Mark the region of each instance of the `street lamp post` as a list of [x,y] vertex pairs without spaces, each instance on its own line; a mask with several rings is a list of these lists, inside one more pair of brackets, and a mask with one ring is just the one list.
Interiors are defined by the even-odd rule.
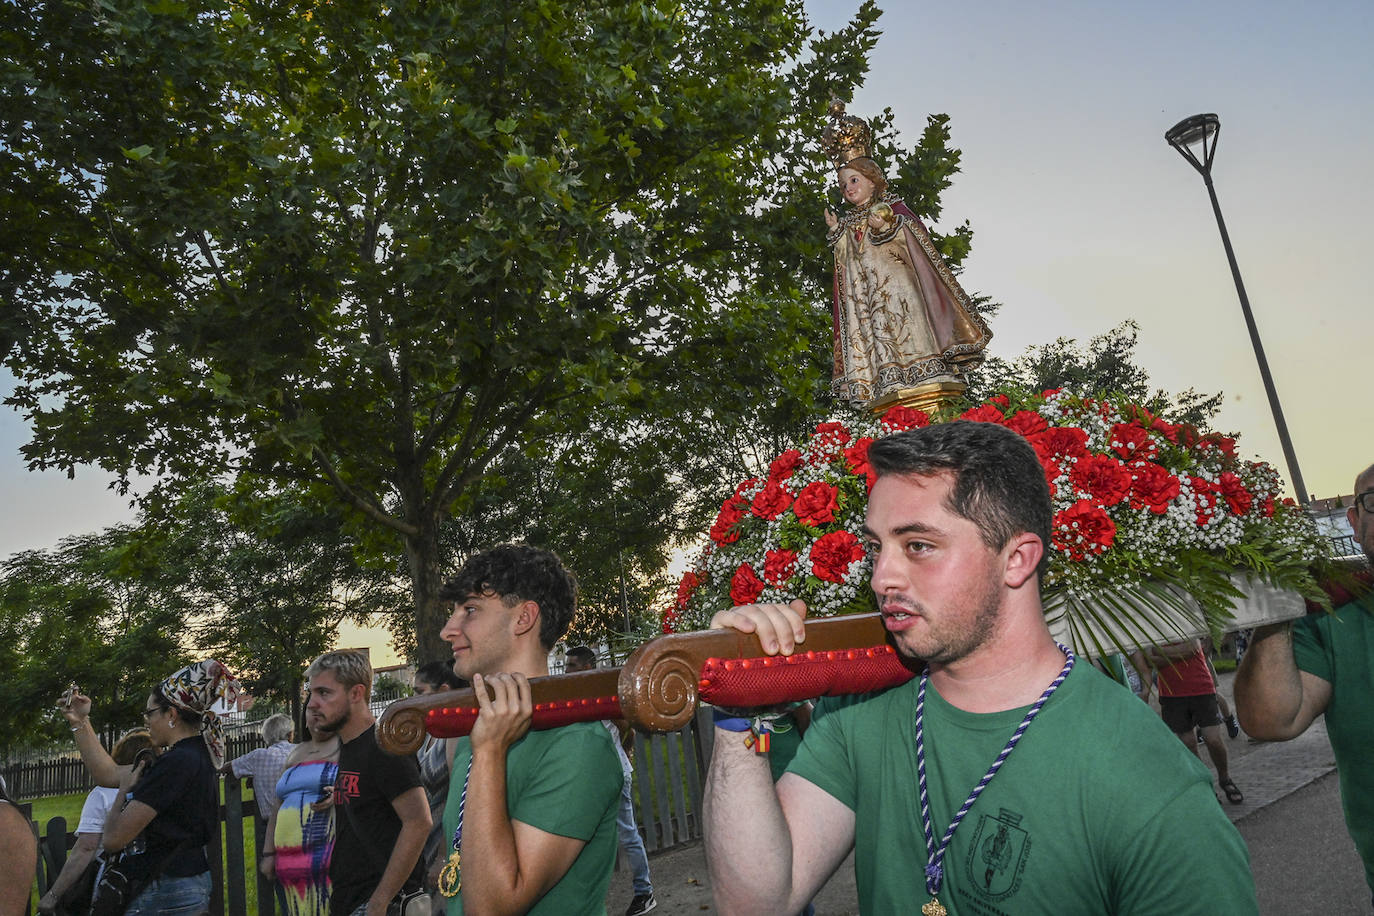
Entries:
[[[1300,503],[1306,505],[1309,499],[1274,384],[1218,201],[1211,175],[1211,170],[1221,123],[1215,113],[1193,115],[1181,121],[1167,131],[1164,137],[1203,177],[1213,208],[1267,396],[1291,479]],[[1201,146],[1202,160],[1195,154],[1193,146]]]

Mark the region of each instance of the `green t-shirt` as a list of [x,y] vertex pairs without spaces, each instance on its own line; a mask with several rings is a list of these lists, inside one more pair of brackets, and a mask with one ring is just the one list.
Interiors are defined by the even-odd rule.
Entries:
[[[1340,607],[1335,613],[1310,615],[1295,622],[1292,631],[1293,650],[1297,667],[1330,683],[1333,690],[1325,713],[1327,730],[1338,770],[1343,808],[1348,829],[1365,866],[1367,883],[1374,891],[1374,704],[1374,616],[1356,601]],[[1374,598],[1366,598],[1365,602],[1374,606]]]
[[[952,915],[1003,916],[1007,914],[1255,914],[1257,906],[1246,846],[1217,803],[1208,772],[1145,704],[1086,663],[1080,662],[1042,710],[959,826],[945,854],[941,901]],[[822,700],[789,771],[813,783],[856,812],[855,870],[861,913],[915,913],[929,898],[925,885],[926,853],[920,815],[915,746],[917,679],[879,694]],[[928,686],[925,711],[926,765],[936,843],[1029,709],[972,715],[951,706]]]
[[[507,810],[511,818],[551,834],[584,840],[587,844],[562,879],[527,912],[534,914],[581,916],[606,913],[605,901],[616,854],[617,839],[616,818],[624,776],[609,733],[599,722],[586,722],[543,731],[531,731],[510,747],[507,756]],[[444,817],[445,857],[450,853],[472,745],[467,737],[458,740],[452,768],[452,778]],[[461,893],[448,900],[448,916],[462,916]]]

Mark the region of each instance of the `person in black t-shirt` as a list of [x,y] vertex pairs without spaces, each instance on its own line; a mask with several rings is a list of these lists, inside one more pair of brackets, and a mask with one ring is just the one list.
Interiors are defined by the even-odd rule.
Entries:
[[330,866],[332,916],[380,916],[395,911],[399,893],[417,891],[423,874],[419,857],[432,822],[415,755],[392,756],[377,747],[374,718],[368,704],[373,671],[362,652],[345,650],[326,653],[313,661],[306,673],[309,684],[307,722],[312,730],[337,734],[342,742],[338,778],[333,791],[336,836]]
[[142,760],[120,767],[101,746],[89,721],[92,701],[73,687],[58,705],[72,726],[84,762],[98,784],[120,788],[103,826],[102,845],[107,854],[121,853],[120,868],[134,880],[138,893],[125,912],[126,916],[151,916],[167,912],[208,913],[211,882],[206,846],[217,826],[218,794],[217,768],[223,764],[223,736],[213,707],[218,701],[233,703],[240,685],[219,662],[211,659],[185,667],[152,689],[143,715],[154,744],[169,749],[150,764]]

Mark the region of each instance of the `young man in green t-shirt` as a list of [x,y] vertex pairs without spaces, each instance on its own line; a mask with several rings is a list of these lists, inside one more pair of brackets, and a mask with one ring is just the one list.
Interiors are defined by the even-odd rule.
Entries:
[[[1324,715],[1339,775],[1346,823],[1364,864],[1367,882],[1374,892],[1374,708],[1369,701],[1374,695],[1374,595],[1341,606],[1333,615],[1315,614],[1296,621],[1257,628],[1233,684],[1238,716],[1247,733],[1260,740],[1287,740],[1302,734],[1318,716]],[[1374,468],[1373,464],[1356,477],[1355,504],[1347,510],[1347,517],[1370,565],[1374,565]]]
[[[870,445],[869,464],[876,472],[862,533],[873,559],[871,584],[893,643],[903,655],[927,662],[926,673],[902,686],[862,697],[822,700],[794,760],[774,791],[767,762],[741,742],[738,722],[758,713],[719,712],[705,810],[708,861],[718,908],[724,913],[795,912],[820,888],[853,848],[860,910],[867,913],[980,914],[1146,913],[1253,914],[1258,910],[1245,845],[1216,802],[1207,771],[1136,697],[1054,642],[1046,623],[1038,589],[1051,536],[1051,503],[1044,471],[1027,440],[998,424],[957,421],[889,436]],[[739,607],[716,615],[712,625],[756,633],[767,653],[805,650],[804,604]]]
[[529,731],[533,709],[528,678],[548,675],[547,654],[568,629],[575,611],[576,582],[552,552],[522,545],[503,545],[473,556],[444,587],[440,597],[453,603],[453,611],[441,634],[453,649],[455,673],[473,683],[480,711],[470,736],[452,741],[451,782],[444,819],[446,846],[438,890],[449,897],[448,914],[458,916],[465,911],[546,914],[602,914],[617,846],[616,811],[624,776],[609,733],[596,721],[542,731]]

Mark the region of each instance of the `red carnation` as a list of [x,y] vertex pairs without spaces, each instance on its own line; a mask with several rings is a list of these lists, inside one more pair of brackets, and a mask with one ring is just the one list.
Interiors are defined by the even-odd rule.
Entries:
[[970,409],[961,414],[959,419],[974,422],[987,422],[1000,423],[1005,419],[1002,411],[992,404],[986,404]]
[[1047,399],[1062,392],[1065,389],[1061,388],[1045,389],[1041,394],[1041,398]]
[[807,485],[797,496],[792,508],[799,521],[804,525],[815,527],[833,522],[835,512],[838,508],[838,488],[823,481],[817,481]]
[[1127,468],[1119,461],[1107,455],[1094,455],[1078,459],[1070,471],[1070,479],[1075,487],[1092,495],[1098,504],[1105,507],[1116,505],[1128,497],[1131,489],[1131,476]]
[[1208,523],[1214,516],[1219,492],[1219,488],[1211,482],[1199,477],[1190,477],[1196,515],[1196,524],[1201,527]]
[[740,535],[737,525],[743,517],[746,503],[743,497],[737,495],[731,497],[724,501],[717,517],[710,530],[709,535],[712,541],[718,544],[732,543],[738,539]]
[[999,394],[988,399],[988,403],[992,404],[996,404],[1003,408],[1006,408],[1010,406],[1010,402],[1008,396],[1004,394]]
[[792,495],[780,481],[770,481],[755,498],[750,510],[754,515],[767,520],[775,519],[791,506],[793,499]]
[[1068,554],[1072,560],[1081,561],[1089,554],[1100,554],[1113,544],[1117,527],[1104,510],[1087,499],[1081,499],[1069,507],[1055,514],[1052,536],[1056,549]]
[[1231,472],[1224,472],[1220,477],[1220,491],[1232,514],[1242,516],[1248,513],[1253,501],[1253,494],[1248,491],[1239,476]]
[[929,415],[923,411],[901,405],[894,405],[882,417],[881,424],[891,432],[898,432],[914,428],[922,428],[929,425]]
[[690,570],[685,572],[679,583],[675,605],[675,609],[685,609],[693,591],[701,584],[695,571]]
[[871,491],[877,477],[868,460],[868,449],[874,440],[870,437],[860,437],[855,443],[844,450],[844,455],[852,472],[857,476],[865,476],[867,489]]
[[676,610],[670,608],[665,610],[662,616],[662,624],[661,629],[664,634],[673,634],[676,630],[676,624],[678,617]]
[[1162,419],[1157,417],[1149,424],[1149,428],[1160,433],[1170,442],[1174,444],[1178,444],[1179,436],[1179,425],[1170,423]]
[[731,581],[730,596],[732,601],[737,605],[744,605],[753,603],[763,591],[764,584],[758,577],[751,565],[747,563],[741,563],[733,575]]
[[776,549],[767,551],[765,555],[764,572],[764,577],[767,582],[775,586],[780,586],[794,574],[798,554],[795,550]]
[[745,491],[757,485],[759,481],[757,477],[751,477],[738,484],[733,494],[734,498],[741,501],[741,509],[743,506],[743,500],[746,500]]
[[1223,436],[1216,434],[1212,434],[1199,440],[1199,446],[1206,448],[1216,448],[1228,459],[1236,459],[1235,438]]
[[1048,486],[1051,499],[1055,498],[1057,494],[1057,486],[1056,481],[1062,472],[1060,465],[1052,459],[1041,459],[1041,463],[1043,468]]
[[1044,417],[1035,411],[1021,410],[1005,420],[1003,425],[1026,438],[1036,433],[1042,432],[1048,428],[1048,424]]
[[1132,509],[1148,508],[1152,513],[1161,514],[1167,511],[1168,505],[1179,495],[1180,489],[1179,479],[1162,466],[1151,462],[1141,462],[1129,466],[1133,476],[1131,498]]
[[1049,458],[1066,457],[1075,458],[1084,457],[1088,454],[1086,446],[1089,435],[1082,429],[1075,427],[1051,427],[1043,431],[1027,437],[1042,462]]
[[1265,518],[1272,518],[1274,514],[1276,506],[1273,496],[1266,496],[1261,504],[1261,512]]
[[770,482],[775,481],[781,482],[789,478],[801,464],[802,460],[801,453],[795,449],[788,449],[772,461],[769,467],[768,478]]
[[810,557],[813,574],[823,580],[837,583],[842,582],[850,566],[865,556],[864,548],[855,535],[847,530],[839,530],[825,535],[817,539],[812,546]]
[[1110,447],[1125,461],[1136,461],[1153,459],[1158,453],[1158,448],[1149,435],[1148,431],[1138,423],[1119,423],[1113,426],[1109,436]]

